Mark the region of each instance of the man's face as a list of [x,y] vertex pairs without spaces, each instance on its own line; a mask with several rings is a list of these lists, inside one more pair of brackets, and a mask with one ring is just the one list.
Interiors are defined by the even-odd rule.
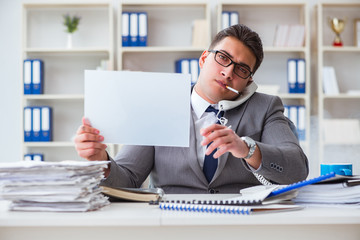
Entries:
[[[225,84],[241,92],[252,80],[250,76],[248,78],[244,79],[235,74],[233,70],[235,66],[232,64],[227,67],[222,66],[214,60],[215,53],[204,51],[199,60],[199,64],[201,69],[198,81],[195,86],[195,89],[198,94],[210,103],[216,103],[222,100],[234,100],[239,95],[225,88]],[[243,66],[247,66],[252,71],[256,62],[256,58],[249,48],[245,46],[242,42],[233,37],[226,37],[211,50],[221,51],[223,53],[233,61],[237,63],[241,63]]]

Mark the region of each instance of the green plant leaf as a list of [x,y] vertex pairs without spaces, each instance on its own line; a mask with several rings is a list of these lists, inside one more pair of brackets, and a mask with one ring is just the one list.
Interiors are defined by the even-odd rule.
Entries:
[[78,28],[79,22],[80,24],[80,17],[75,15],[72,17],[68,14],[64,14],[66,15],[63,15],[64,22],[63,23],[65,27],[66,25],[66,32],[70,33],[74,33]]

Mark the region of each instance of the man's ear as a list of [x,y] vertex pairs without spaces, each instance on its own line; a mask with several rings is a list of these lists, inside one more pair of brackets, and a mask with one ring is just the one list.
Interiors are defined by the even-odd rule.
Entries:
[[246,86],[249,86],[253,81],[252,77],[249,77],[249,79]]
[[206,49],[201,55],[199,59],[199,64],[200,68],[202,68],[208,55],[209,55],[209,53]]

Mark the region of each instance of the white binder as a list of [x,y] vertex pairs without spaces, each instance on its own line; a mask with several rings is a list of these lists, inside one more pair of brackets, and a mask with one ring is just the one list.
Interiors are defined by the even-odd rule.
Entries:
[[230,15],[229,17],[230,13],[225,11],[223,12],[222,13],[222,29],[224,29],[230,26]]
[[198,59],[191,59],[190,61],[190,65],[191,79],[191,83],[193,83],[197,82],[199,73],[199,66]]
[[147,13],[145,12],[140,12],[139,14],[138,12],[139,30],[139,46],[147,46],[147,39],[148,31],[147,33],[148,28],[147,17]]
[[130,32],[129,34],[130,28],[129,30],[130,26],[129,13],[127,12],[123,12],[122,15],[122,46],[125,47],[130,46]]
[[31,94],[32,92],[32,84],[31,86],[32,80],[32,61],[29,59],[25,59],[27,60],[24,60],[23,72],[24,86],[24,94]]
[[131,13],[130,14],[130,45],[133,46],[138,46],[138,36],[139,38],[138,31],[138,14],[135,12]]
[[303,59],[297,59],[297,82],[296,87],[297,91],[295,92],[300,93],[305,93],[305,87],[306,73],[305,60]]
[[297,66],[296,59],[289,59],[288,60],[287,78],[288,80],[288,92],[291,93],[295,93],[296,91],[296,81],[297,75],[296,70]]
[[51,141],[52,136],[51,125],[52,118],[51,117],[51,108],[47,106],[43,106],[42,108],[41,106],[41,141]]
[[298,106],[298,132],[299,140],[301,141],[305,141],[306,137],[305,135],[306,123],[305,118],[306,120],[305,106]]
[[230,26],[235,25],[239,23],[239,13],[235,11],[232,11],[230,14]]
[[32,141],[32,108],[30,107],[25,107],[24,110],[24,140],[25,142]]
[[32,124],[33,136],[32,140],[35,141],[40,141],[40,137],[41,123],[41,111],[40,107],[33,107],[32,110]]

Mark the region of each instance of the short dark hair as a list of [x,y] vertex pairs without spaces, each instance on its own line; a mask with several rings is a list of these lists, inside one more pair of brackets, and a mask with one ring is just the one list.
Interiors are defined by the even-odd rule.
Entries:
[[256,62],[254,68],[252,71],[254,74],[259,67],[262,61],[264,56],[262,42],[258,34],[252,30],[248,27],[242,24],[236,24],[224,29],[217,33],[217,34],[212,41],[210,45],[209,50],[211,50],[221,41],[225,38],[228,37],[234,37],[240,41],[252,51],[256,58]]

